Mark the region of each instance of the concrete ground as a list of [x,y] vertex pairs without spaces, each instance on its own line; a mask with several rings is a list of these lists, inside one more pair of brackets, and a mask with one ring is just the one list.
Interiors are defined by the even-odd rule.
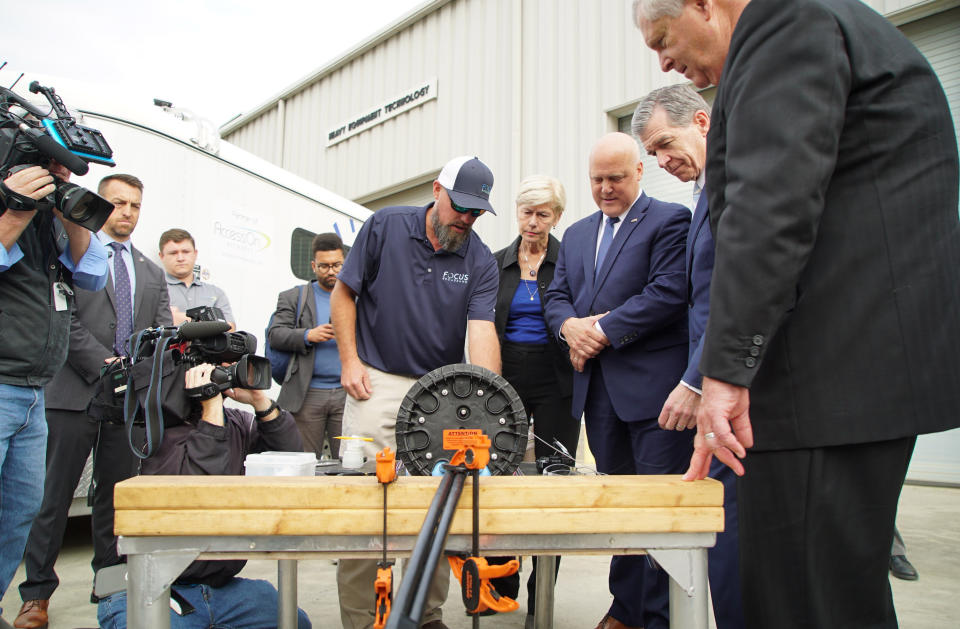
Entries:
[[[908,556],[920,573],[920,579],[913,583],[890,578],[902,629],[946,629],[960,626],[960,488],[907,485],[902,492],[898,524],[908,547]],[[72,518],[63,550],[56,566],[62,584],[52,598],[49,629],[96,627],[96,607],[88,602],[92,582],[89,564],[92,554],[89,537],[89,517]],[[555,626],[559,629],[593,629],[611,601],[606,582],[608,557],[571,556],[563,558],[556,591]],[[299,572],[299,604],[310,616],[314,627],[328,629],[340,626],[334,567],[329,560],[301,561]],[[444,609],[444,622],[452,629],[466,629],[472,625],[464,614],[456,580],[451,578],[451,592]],[[523,591],[518,612],[481,619],[481,626],[522,629],[527,598]],[[2,602],[3,618],[12,623],[21,603],[16,586],[24,577],[22,565]],[[276,563],[267,561],[251,561],[240,576],[268,579],[276,583]],[[523,565],[524,579],[531,569],[531,561],[525,560]]]

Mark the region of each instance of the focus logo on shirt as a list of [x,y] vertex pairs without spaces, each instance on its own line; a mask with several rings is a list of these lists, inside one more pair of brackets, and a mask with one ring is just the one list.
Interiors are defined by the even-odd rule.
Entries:
[[467,284],[469,281],[469,274],[465,273],[452,273],[445,270],[442,275],[442,280],[455,283]]

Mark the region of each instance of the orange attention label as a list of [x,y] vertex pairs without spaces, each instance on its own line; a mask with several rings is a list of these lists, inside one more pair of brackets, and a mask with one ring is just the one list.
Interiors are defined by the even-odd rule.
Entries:
[[443,431],[443,450],[459,450],[469,438],[484,435],[481,429],[454,429]]

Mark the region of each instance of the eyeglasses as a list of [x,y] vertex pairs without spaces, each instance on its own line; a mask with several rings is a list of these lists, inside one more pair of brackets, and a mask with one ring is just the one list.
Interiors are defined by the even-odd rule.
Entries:
[[482,215],[486,211],[483,209],[477,209],[465,208],[456,204],[451,197],[450,202],[452,207],[457,213],[463,214],[470,213],[472,217],[476,218]]
[[322,263],[318,263],[314,262],[314,265],[318,271],[323,272],[327,272],[331,270],[338,271],[342,268],[343,264],[342,262],[338,262],[330,264]]

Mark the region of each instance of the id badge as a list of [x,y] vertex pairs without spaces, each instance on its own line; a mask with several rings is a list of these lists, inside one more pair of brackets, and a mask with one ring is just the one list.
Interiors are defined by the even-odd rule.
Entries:
[[53,294],[55,310],[59,312],[66,311],[69,307],[68,296],[73,294],[72,290],[65,282],[53,282]]

